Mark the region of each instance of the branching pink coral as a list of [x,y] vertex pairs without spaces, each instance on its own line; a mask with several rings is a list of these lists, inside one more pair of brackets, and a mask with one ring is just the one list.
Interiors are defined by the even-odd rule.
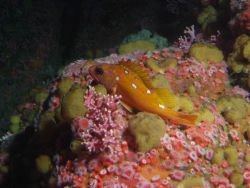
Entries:
[[195,31],[194,25],[193,25],[189,27],[185,27],[187,28],[184,31],[185,36],[184,34],[184,36],[180,36],[178,39],[178,43],[177,41],[178,44],[177,44],[179,48],[186,50],[189,50],[192,44],[197,41],[197,39]]
[[97,152],[108,151],[112,153],[120,147],[120,143],[123,131],[127,127],[127,123],[123,116],[124,112],[120,109],[118,107],[120,101],[120,97],[115,95],[115,96],[108,95],[104,96],[97,95],[94,90],[94,88],[90,88],[87,92],[85,96],[85,104],[88,109],[88,113],[83,117],[78,118],[74,120],[72,124],[72,128],[73,132],[76,137],[81,139],[84,145],[89,152]]
[[67,161],[66,165],[64,166],[57,166],[57,185],[60,187],[62,187],[66,185],[74,185],[74,187],[84,187],[85,179],[85,177],[87,173],[87,169],[85,166],[85,161],[77,162],[79,161]]

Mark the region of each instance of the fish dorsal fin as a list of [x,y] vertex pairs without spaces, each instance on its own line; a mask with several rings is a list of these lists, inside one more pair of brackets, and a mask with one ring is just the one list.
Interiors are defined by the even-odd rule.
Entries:
[[177,104],[177,100],[175,96],[169,89],[165,88],[155,88],[154,90],[163,102],[168,108],[174,108]]
[[153,86],[149,77],[143,68],[144,67],[142,67],[137,63],[131,61],[127,61],[121,60],[123,61],[119,62],[119,65],[121,65],[126,68],[129,70],[127,71],[131,71],[138,75],[146,86],[150,89],[154,88],[153,87]]

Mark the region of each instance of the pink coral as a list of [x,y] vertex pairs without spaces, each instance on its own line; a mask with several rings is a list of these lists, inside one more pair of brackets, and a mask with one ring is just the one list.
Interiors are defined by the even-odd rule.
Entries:
[[244,89],[239,87],[240,86],[234,86],[232,90],[231,88],[230,94],[231,93],[234,95],[239,95],[243,97],[243,98],[247,98],[249,94],[249,92],[245,90]]
[[83,177],[87,174],[87,170],[85,166],[85,161],[77,162],[79,161],[67,161],[66,165],[64,166],[58,166],[57,169],[57,184],[59,187],[67,185],[74,185],[74,187],[83,187],[85,182],[85,178]]
[[127,127],[127,123],[123,116],[123,111],[118,107],[120,100],[120,96],[113,96],[109,95],[103,96],[97,95],[94,90],[94,88],[90,88],[87,92],[85,96],[85,104],[88,109],[88,113],[83,117],[78,118],[73,121],[72,125],[72,130],[74,134],[78,139],[79,137],[86,148],[89,152],[97,152],[108,151],[112,153],[120,147],[120,143],[123,131]]
[[[215,97],[218,93],[223,92],[225,89],[225,83],[226,83],[228,79],[226,73],[227,73],[226,69],[226,65],[225,62],[220,63],[216,63],[210,62],[206,65],[201,63],[194,59],[190,58],[189,59],[181,60],[178,61],[178,69],[175,75],[177,79],[173,80],[170,80],[170,83],[173,89],[178,93],[182,93],[186,91],[188,87],[192,84],[194,84],[197,94],[198,94],[202,97],[207,97],[211,98]],[[168,76],[168,73],[165,75]]]
[[229,180],[227,178],[220,176],[215,175],[211,177],[210,182],[215,186],[219,186],[217,187],[221,186],[222,188],[222,186],[227,187],[230,185]]
[[250,30],[250,7],[249,7],[244,11],[243,12],[240,17],[240,24],[243,30],[245,30],[249,32]]
[[186,29],[184,31],[185,36],[180,36],[178,39],[178,47],[185,50],[189,50],[192,44],[197,41],[196,35],[194,27],[194,25],[193,25],[189,27],[186,27]]

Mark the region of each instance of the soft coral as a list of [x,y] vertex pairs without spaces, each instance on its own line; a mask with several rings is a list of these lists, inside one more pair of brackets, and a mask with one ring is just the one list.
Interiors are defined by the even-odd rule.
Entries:
[[250,32],[250,1],[248,1],[247,4],[247,9],[244,10],[240,16],[240,24],[242,28],[243,29],[249,32]]

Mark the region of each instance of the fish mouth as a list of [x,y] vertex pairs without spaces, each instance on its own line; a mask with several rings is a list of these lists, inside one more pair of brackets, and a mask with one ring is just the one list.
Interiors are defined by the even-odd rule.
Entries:
[[90,84],[91,86],[95,86],[99,84],[98,80],[94,79],[93,79]]
[[95,86],[95,85],[99,84],[99,81],[95,73],[96,65],[91,65],[93,66],[89,67],[88,71],[90,76],[91,76],[93,80],[91,82],[91,86]]

